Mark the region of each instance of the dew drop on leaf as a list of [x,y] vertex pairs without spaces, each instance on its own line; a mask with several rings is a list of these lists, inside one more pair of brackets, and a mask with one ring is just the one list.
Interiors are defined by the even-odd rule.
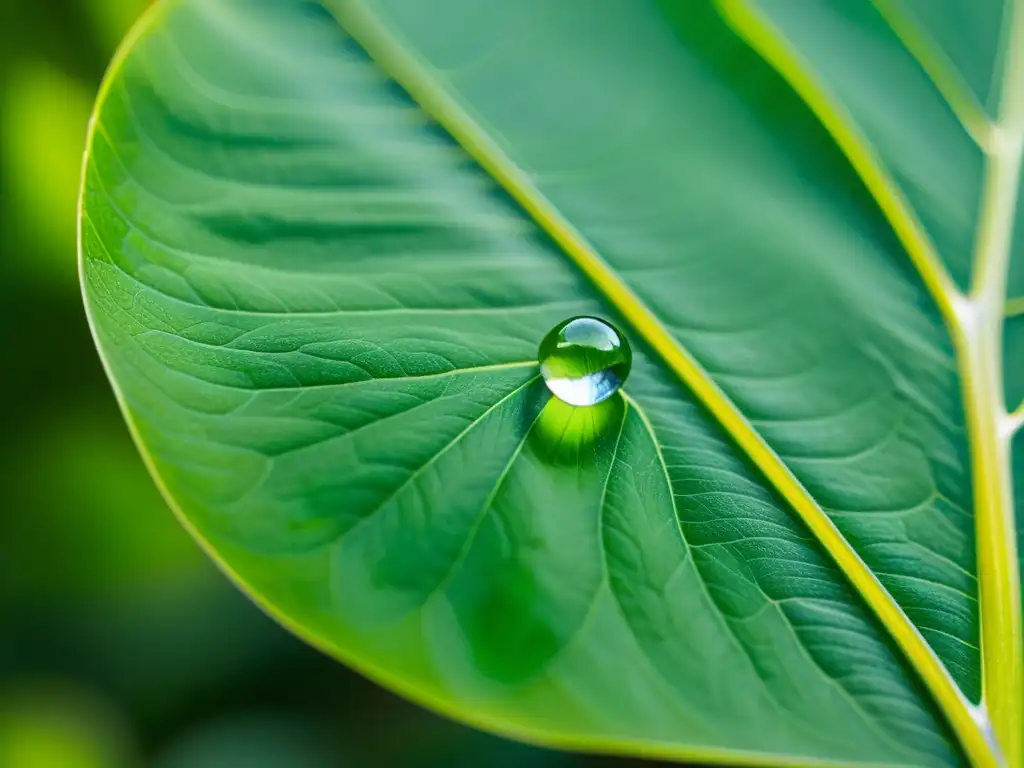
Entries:
[[538,355],[542,375],[548,388],[558,398],[572,406],[592,406],[606,400],[618,391],[625,381],[631,368],[632,354],[627,340],[615,327],[600,318],[583,316],[568,319],[555,326],[541,342]]

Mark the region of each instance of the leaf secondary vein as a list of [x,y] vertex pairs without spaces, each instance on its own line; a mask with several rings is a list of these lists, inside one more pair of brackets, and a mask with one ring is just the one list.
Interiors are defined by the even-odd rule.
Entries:
[[[502,396],[478,416],[474,418],[453,438],[431,456],[427,461],[410,473],[408,477],[398,485],[354,526],[346,533],[347,537],[364,525],[368,524],[370,520],[404,492],[414,485],[416,481],[449,451],[459,445],[464,438],[507,402],[535,383],[541,378],[538,373]],[[526,438],[524,437],[512,457],[517,456]]]
[[947,55],[935,43],[929,36],[921,31],[895,0],[870,0],[878,12],[929,77],[932,83],[941,94],[966,131],[983,150],[989,149],[992,137],[992,126],[981,104]]
[[[328,4],[341,24],[383,69],[475,159],[558,245],[699,399],[803,520],[901,647],[949,719],[975,765],[996,766],[999,761],[972,707],[930,645],[803,485],[699,363],[550,201],[430,74],[427,68],[393,38],[360,0],[334,0]],[[930,289],[946,315],[956,318],[955,287],[901,195],[868,156],[860,165],[874,174],[875,184],[901,214],[894,223]],[[723,4],[744,11],[739,4],[723,0]]]
[[[722,630],[731,640],[737,650],[743,657],[749,666],[749,674],[758,681],[766,699],[775,709],[781,718],[790,722],[799,730],[800,723],[775,695],[754,662],[749,650],[737,634],[735,629],[721,610],[712,595],[705,576],[698,569],[691,550],[696,548],[688,540],[683,529],[679,513],[678,504],[667,461],[653,425],[642,406],[632,397],[623,392],[622,396],[627,406],[627,410],[623,417],[623,429],[625,425],[629,407],[635,411],[651,444],[667,489],[674,525],[685,553],[683,563],[691,563],[696,571],[701,593],[709,606],[713,606]],[[625,610],[616,597],[620,612],[626,625],[636,637],[635,632]],[[772,605],[769,601],[761,609]],[[612,590],[613,598],[616,591]]]

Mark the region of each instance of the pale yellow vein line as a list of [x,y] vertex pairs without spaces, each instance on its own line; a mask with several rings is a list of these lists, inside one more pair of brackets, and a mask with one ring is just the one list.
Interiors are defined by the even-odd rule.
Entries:
[[[504,405],[530,386],[540,380],[540,374],[537,374],[505,394],[477,417],[472,419],[457,435],[435,453],[423,464],[417,468],[384,499],[368,512],[351,528],[345,534],[346,538],[362,527],[368,525],[379,512],[410,488],[429,470],[450,451],[460,444],[470,433]],[[523,444],[527,440],[524,435]],[[521,444],[516,454],[521,448]]]
[[1016,433],[1024,424],[1024,400],[1022,400],[1013,411],[1007,414],[1007,419],[1005,427],[1002,431],[1002,438],[1011,443],[1007,450],[1012,450],[1012,440]]
[[[492,487],[466,533],[463,543],[447,570],[446,574],[430,591],[423,602],[425,606],[441,598],[447,588],[454,581],[470,554],[479,532],[492,509],[505,483],[526,447],[530,437],[543,416],[544,408],[540,408],[496,478]],[[487,412],[493,409],[509,398],[506,397]],[[526,384],[535,383],[540,377],[536,377]],[[513,395],[523,388],[520,387]]]
[[810,69],[786,43],[784,37],[767,18],[753,10],[746,0],[716,0],[725,19],[749,45],[780,73],[814,113],[834,139],[879,205],[950,327],[959,324],[959,313],[963,297],[950,276],[925,228],[869,142],[855,126],[855,122],[845,109],[811,73]]
[[1024,296],[1017,296],[1006,300],[1004,307],[1004,318],[1008,319],[1024,315]]
[[954,64],[945,53],[907,14],[897,0],[872,0],[877,10],[928,76],[966,131],[981,148],[988,149],[992,124],[978,99]]
[[[400,84],[495,179],[552,238],[703,403],[804,521],[908,656],[939,703],[977,765],[992,766],[998,765],[985,734],[960,690],[925,639],[802,484],[693,357],[596,252],[592,246],[539,191],[529,178],[478,125],[417,59],[377,22],[372,13],[358,0],[336,0],[331,4],[340,22],[380,66]],[[863,164],[883,191],[890,206],[898,210],[899,231],[929,287],[951,316],[955,317],[953,284],[897,190],[868,158]]]
[[1006,296],[1024,148],[1024,6],[1015,1],[1009,11],[1010,26],[999,114],[986,160],[980,219],[975,245],[969,316],[963,325],[968,357],[964,385],[966,411],[971,442],[981,613],[983,703],[1009,767],[1020,768],[1024,763],[1024,621],[1011,469],[1011,440],[1019,419],[1005,411],[1002,335],[1005,315],[1009,307]]

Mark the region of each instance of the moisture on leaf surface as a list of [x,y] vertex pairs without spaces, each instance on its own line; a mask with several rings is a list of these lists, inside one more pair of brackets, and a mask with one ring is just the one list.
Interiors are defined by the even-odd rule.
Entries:
[[[121,49],[101,92],[89,140],[80,221],[83,290],[98,346],[143,455],[180,519],[231,576],[282,623],[315,645],[417,701],[483,728],[554,746],[698,761],[770,764],[1024,765],[1024,673],[1014,475],[1024,460],[1017,434],[1024,383],[1024,204],[1019,193],[1024,109],[1024,11],[1011,0],[515,0],[169,0],[157,4]],[[621,389],[596,406],[576,408],[551,395],[537,358],[538,343],[570,317],[603,318],[624,332]]]
[[538,363],[545,382],[552,393],[567,404],[575,406],[592,406],[604,401],[619,391],[629,373],[632,355],[628,342],[615,327],[599,318],[580,317],[570,319],[555,326],[541,342],[538,354]]

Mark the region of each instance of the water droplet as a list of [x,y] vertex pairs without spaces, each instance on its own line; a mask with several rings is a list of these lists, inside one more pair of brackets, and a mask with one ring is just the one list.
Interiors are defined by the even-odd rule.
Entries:
[[628,342],[620,332],[606,321],[595,317],[582,316],[565,320],[554,327],[541,342],[539,349],[539,361],[542,375],[549,390],[559,399],[573,406],[592,406],[609,398],[619,390],[629,374],[632,356]]

